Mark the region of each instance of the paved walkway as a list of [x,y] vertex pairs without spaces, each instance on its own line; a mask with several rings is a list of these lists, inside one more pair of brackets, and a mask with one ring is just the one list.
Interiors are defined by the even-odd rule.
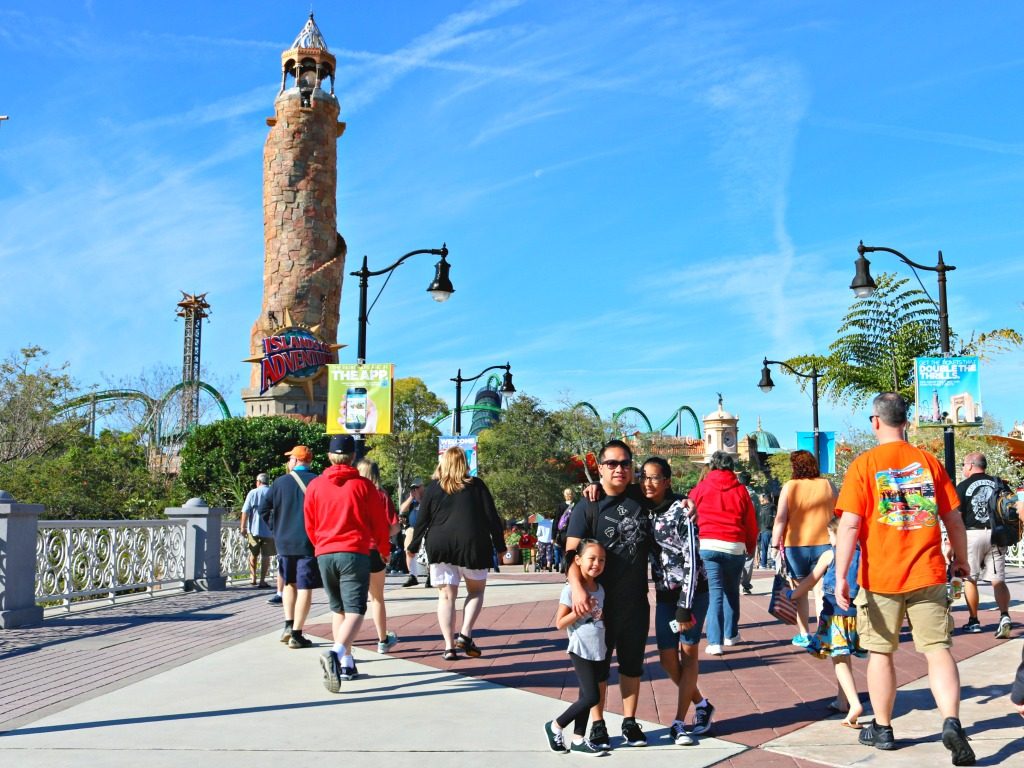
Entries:
[[[520,764],[523,756],[546,762],[573,759],[548,753],[540,727],[576,696],[562,634],[551,628],[560,586],[558,577],[505,570],[490,581],[476,639],[484,651],[482,658],[443,662],[432,589],[398,587],[401,579],[389,576],[389,625],[402,638],[391,655],[378,655],[369,620],[355,652],[362,676],[332,696],[321,687],[317,649],[291,650],[279,643],[280,609],[266,604],[267,592],[235,587],[223,592],[181,594],[48,619],[38,628],[0,631],[0,762],[20,768],[91,764],[125,766],[259,766],[340,757],[355,765],[422,766],[437,756],[446,767]],[[617,748],[609,758],[622,765],[720,765],[738,768],[949,765],[948,754],[938,741],[939,719],[928,691],[923,659],[908,646],[898,654],[900,692],[894,725],[900,749],[886,754],[861,746],[826,708],[836,691],[831,666],[787,644],[791,633],[766,614],[768,577],[755,580],[755,596],[743,598],[742,643],[721,659],[701,659],[701,686],[717,707],[713,736],[692,747],[675,747],[666,739],[675,699],[673,688],[649,651],[639,716],[652,744],[647,749]],[[1013,671],[1021,657],[1021,627],[1008,642],[992,637],[996,613],[985,603],[983,635],[957,635],[955,647],[963,681],[963,720],[982,765],[1024,766],[1024,721],[1011,710],[1007,696]],[[329,615],[320,592],[306,631],[328,645]],[[1012,579],[1016,619],[1023,624],[1024,577]],[[621,702],[613,685],[608,706],[610,730],[616,736]],[[855,664],[859,690],[865,691],[864,663]],[[966,618],[962,606],[955,613],[958,625]]]

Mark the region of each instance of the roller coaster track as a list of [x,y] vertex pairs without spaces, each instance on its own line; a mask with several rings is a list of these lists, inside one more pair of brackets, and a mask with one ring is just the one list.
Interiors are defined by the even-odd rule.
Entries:
[[[681,417],[684,412],[689,414],[693,422],[695,432],[698,439],[702,439],[702,434],[700,422],[695,412],[689,406],[683,405],[676,409],[664,423],[656,429],[652,427],[650,420],[642,410],[633,406],[624,407],[613,414],[611,419],[618,420],[624,413],[632,412],[640,416],[647,428],[647,433],[664,432],[674,422],[676,422],[676,437],[681,437]],[[599,422],[602,417],[593,405],[585,401],[579,401],[571,409],[584,408],[590,411]]]
[[[181,434],[165,435],[162,431],[162,417],[163,411],[173,395],[193,383],[181,382],[168,389],[158,400],[141,391],[130,389],[115,389],[98,391],[73,398],[57,406],[56,412],[60,414],[86,407],[91,407],[100,402],[131,400],[142,402],[146,409],[146,416],[142,426],[150,436],[151,441],[158,442],[180,438]],[[195,382],[199,389],[211,395],[217,404],[223,418],[230,418],[231,414],[227,404],[222,396],[215,388],[203,381]],[[95,415],[90,413],[90,431],[95,434]]]

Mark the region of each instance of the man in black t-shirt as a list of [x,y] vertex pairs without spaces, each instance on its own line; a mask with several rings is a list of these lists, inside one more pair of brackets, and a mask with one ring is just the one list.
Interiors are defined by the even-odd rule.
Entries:
[[[576,503],[570,519],[566,544],[567,559],[574,552],[582,539],[596,539],[606,550],[605,570],[598,579],[606,592],[604,608],[607,653],[599,679],[601,702],[593,708],[590,741],[599,748],[608,749],[611,745],[603,714],[611,656],[615,651],[618,662],[624,717],[621,734],[630,746],[645,746],[648,740],[635,719],[643,666],[644,652],[649,626],[648,581],[648,558],[652,539],[648,514],[640,501],[625,495],[634,474],[632,450],[620,440],[612,440],[603,447],[598,458],[600,480],[605,497],[596,503],[596,514],[591,515],[586,499]],[[582,584],[578,567],[573,562],[568,569],[568,581],[572,585],[574,610],[582,616],[589,608],[589,598]]]
[[963,466],[964,478],[956,488],[960,501],[960,507],[967,533],[968,557],[970,576],[964,581],[964,595],[969,611],[969,617],[963,631],[977,633],[983,631],[978,618],[979,595],[976,582],[983,576],[988,576],[1001,616],[995,634],[998,639],[1009,639],[1012,627],[1008,610],[1011,595],[1005,581],[1005,549],[992,545],[989,501],[999,490],[1002,482],[986,474],[987,462],[985,455],[979,452],[972,452],[965,457]]

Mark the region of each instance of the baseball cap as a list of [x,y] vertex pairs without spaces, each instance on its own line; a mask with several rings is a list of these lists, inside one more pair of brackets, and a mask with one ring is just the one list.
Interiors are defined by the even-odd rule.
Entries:
[[422,487],[423,484],[421,478],[413,478],[411,482],[409,487],[412,488],[418,487]]
[[302,445],[298,445],[283,455],[294,458],[299,461],[305,463],[311,462],[313,457],[311,450],[306,446]]
[[351,454],[355,453],[355,442],[353,437],[348,434],[337,434],[331,436],[328,449],[328,453],[345,454]]

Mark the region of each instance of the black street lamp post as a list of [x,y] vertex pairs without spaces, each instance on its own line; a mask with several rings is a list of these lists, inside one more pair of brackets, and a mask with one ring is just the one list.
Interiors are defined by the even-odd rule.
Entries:
[[[455,290],[449,278],[450,266],[446,260],[449,251],[444,243],[441,249],[421,249],[408,252],[391,265],[383,269],[372,271],[368,268],[367,258],[364,254],[362,268],[349,274],[359,278],[359,307],[358,324],[357,363],[363,365],[366,361],[366,332],[369,311],[373,308],[367,306],[368,281],[370,277],[391,273],[410,257],[421,254],[431,254],[441,257],[435,266],[435,275],[427,290],[437,302],[445,302]],[[364,456],[363,442],[364,438],[362,434],[355,434],[357,457]]]
[[810,374],[801,373],[782,361],[772,361],[764,358],[760,381],[758,386],[761,391],[767,393],[771,391],[774,386],[768,365],[777,365],[782,366],[798,377],[810,379],[812,387],[812,418],[814,457],[820,469],[819,425],[818,370],[812,366]]
[[510,362],[503,365],[494,365],[486,368],[474,377],[462,377],[460,368],[456,376],[450,380],[456,383],[456,393],[454,417],[454,431],[455,435],[461,435],[462,384],[477,380],[489,371],[501,369],[505,371],[502,384],[498,391],[500,395],[507,398],[516,392],[512,379],[512,375],[510,371]]
[[[940,325],[940,342],[942,355],[946,357],[950,356],[950,337],[946,286],[947,282],[946,273],[957,269],[952,265],[948,265],[944,262],[942,252],[938,250],[938,261],[936,266],[929,266],[914,262],[900,252],[892,248],[877,246],[865,246],[862,240],[857,248],[858,258],[855,263],[856,271],[855,277],[850,287],[858,298],[868,297],[875,291],[876,285],[870,274],[869,268],[870,262],[865,257],[865,253],[886,252],[895,255],[914,270],[919,269],[937,273],[939,298],[937,306]],[[955,478],[956,467],[955,450],[955,435],[953,426],[948,424],[944,428],[944,466],[950,478]]]

